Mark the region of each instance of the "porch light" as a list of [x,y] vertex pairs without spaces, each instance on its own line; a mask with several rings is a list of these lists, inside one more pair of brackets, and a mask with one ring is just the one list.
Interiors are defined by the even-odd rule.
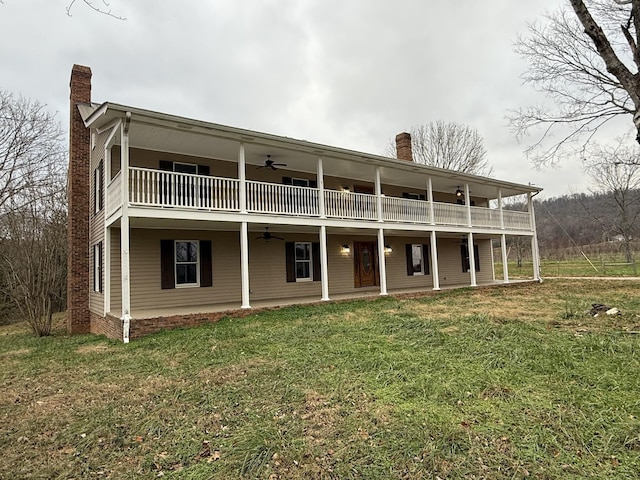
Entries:
[[461,190],[459,186],[458,186],[455,192],[456,197],[460,197],[459,198],[464,196],[464,194],[463,190]]
[[350,190],[349,186],[343,186],[342,188],[344,192],[349,193],[350,191]]
[[393,251],[391,246],[388,244],[387,243],[384,247],[384,252],[388,254],[392,252]]
[[350,252],[350,245],[348,244],[343,244],[341,247],[341,253],[345,254],[349,254]]

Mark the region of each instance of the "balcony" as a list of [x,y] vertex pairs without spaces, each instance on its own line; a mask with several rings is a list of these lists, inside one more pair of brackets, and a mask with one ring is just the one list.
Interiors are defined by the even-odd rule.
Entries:
[[[491,208],[473,207],[448,203],[426,201],[384,196],[380,197],[380,208],[376,195],[330,190],[324,190],[324,217],[333,218],[391,223],[452,226],[502,230],[500,210]],[[166,207],[211,211],[240,212],[240,181],[236,179],[170,172],[143,168],[130,167],[128,178],[129,205],[133,206]],[[312,217],[322,217],[319,189],[253,181],[246,181],[246,204],[248,213],[291,216]],[[530,214],[526,212],[503,210],[504,230],[526,232],[531,232]],[[122,176],[120,171],[107,186],[107,217],[116,214],[122,203]]]

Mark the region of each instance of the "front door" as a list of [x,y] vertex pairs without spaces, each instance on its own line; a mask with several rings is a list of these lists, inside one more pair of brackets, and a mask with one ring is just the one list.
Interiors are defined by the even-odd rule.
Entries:
[[355,287],[361,287],[374,286],[378,284],[377,279],[377,263],[376,246],[375,242],[360,242],[354,241],[354,279]]

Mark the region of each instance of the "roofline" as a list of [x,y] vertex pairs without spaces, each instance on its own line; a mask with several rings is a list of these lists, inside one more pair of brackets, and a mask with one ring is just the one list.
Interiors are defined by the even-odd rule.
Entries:
[[107,116],[109,110],[124,115],[131,112],[132,118],[143,117],[153,120],[174,123],[175,130],[182,130],[186,127],[194,127],[225,133],[224,138],[236,138],[239,142],[260,143],[259,140],[283,144],[294,150],[303,150],[316,153],[320,156],[326,156],[330,154],[339,158],[345,157],[359,161],[365,160],[372,161],[378,166],[390,166],[403,169],[413,169],[418,168],[428,174],[439,176],[449,173],[458,177],[462,181],[466,180],[472,183],[481,183],[523,191],[523,193],[534,193],[542,191],[542,187],[520,184],[472,174],[392,158],[333,146],[235,127],[134,107],[109,102],[105,102],[96,106],[92,113],[83,120],[87,128],[99,123],[99,119]]

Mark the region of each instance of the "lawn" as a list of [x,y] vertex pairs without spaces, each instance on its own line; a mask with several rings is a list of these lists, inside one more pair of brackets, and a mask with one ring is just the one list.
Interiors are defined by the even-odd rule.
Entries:
[[[385,298],[271,310],[202,327],[165,332],[124,344],[89,335],[66,337],[60,329],[48,338],[34,338],[23,323],[0,327],[0,357],[3,366],[0,385],[0,479],[29,478],[56,479],[84,478],[258,479],[356,478],[360,479],[549,478],[638,478],[640,460],[640,281],[552,280],[541,283],[458,290],[411,298]],[[596,301],[620,308],[622,315],[590,317],[584,313]]]

